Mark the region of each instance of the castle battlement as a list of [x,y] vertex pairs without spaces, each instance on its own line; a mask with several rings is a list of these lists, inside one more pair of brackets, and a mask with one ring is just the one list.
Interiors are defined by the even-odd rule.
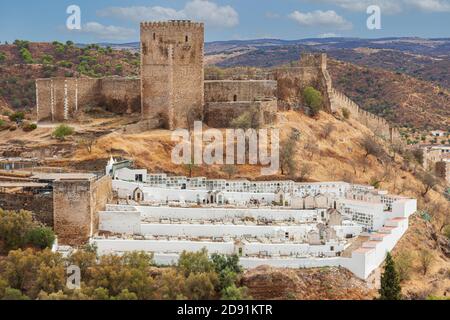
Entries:
[[204,23],[197,22],[193,22],[190,20],[170,20],[168,21],[147,22],[143,22],[140,24],[141,30],[149,30],[157,28],[174,28],[172,27],[187,29],[200,29],[198,30],[204,29]]

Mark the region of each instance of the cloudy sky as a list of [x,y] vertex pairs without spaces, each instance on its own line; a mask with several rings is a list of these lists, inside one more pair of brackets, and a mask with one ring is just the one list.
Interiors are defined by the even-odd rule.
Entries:
[[[42,0],[38,1],[20,0],[0,0],[0,42],[26,39],[34,41],[73,40],[77,42],[128,42],[137,41],[139,37],[139,22],[175,19],[188,19],[206,22],[206,41],[266,38],[293,39],[334,36],[373,38],[396,36],[414,36],[431,38],[450,37],[450,0],[164,0]],[[81,30],[71,32],[66,28],[67,8],[71,5],[78,5],[81,10]],[[369,30],[366,26],[368,6],[376,4],[381,8],[382,30]]]

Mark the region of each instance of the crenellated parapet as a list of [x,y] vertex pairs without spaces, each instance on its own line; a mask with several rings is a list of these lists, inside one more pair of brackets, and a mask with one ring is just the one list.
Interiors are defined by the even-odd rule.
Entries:
[[204,29],[204,23],[197,22],[193,22],[190,20],[170,20],[168,21],[146,22],[141,22],[140,26],[142,31],[143,30],[151,30],[157,28],[168,28],[179,27],[177,28],[200,30]]

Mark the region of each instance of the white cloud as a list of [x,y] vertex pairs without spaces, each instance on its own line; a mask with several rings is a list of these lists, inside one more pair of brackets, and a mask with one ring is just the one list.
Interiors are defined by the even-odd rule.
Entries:
[[157,6],[142,6],[120,7],[110,7],[99,11],[98,14],[105,17],[116,17],[136,22],[147,21],[156,21],[176,19],[190,19],[204,22],[211,27],[233,27],[239,24],[239,16],[235,9],[228,5],[220,6],[215,3],[208,0],[192,0],[187,2],[184,8],[180,10],[177,10],[172,8]]
[[325,33],[323,34],[318,35],[318,38],[335,38],[340,36],[334,33]]
[[450,12],[450,1],[444,0],[404,0],[409,4],[414,7],[423,11],[432,12]]
[[[350,11],[365,12],[368,6],[373,5],[378,5],[381,9],[383,14],[397,14],[407,9],[417,9],[421,11],[432,12],[450,12],[450,0],[314,0],[314,2],[319,2],[336,5],[342,8]],[[311,0],[306,1],[311,2]]]
[[116,26],[111,26],[113,25],[107,26],[103,25],[97,22],[88,22],[82,26],[80,32],[90,34],[100,39],[107,40],[128,40],[132,39],[135,34],[136,33],[134,29],[130,29]]
[[336,13],[335,11],[331,10],[326,11],[316,10],[317,11],[303,13],[299,11],[295,11],[289,14],[289,18],[295,21],[299,24],[303,26],[310,27],[330,27],[342,30],[347,30],[352,28],[352,24],[344,18]]

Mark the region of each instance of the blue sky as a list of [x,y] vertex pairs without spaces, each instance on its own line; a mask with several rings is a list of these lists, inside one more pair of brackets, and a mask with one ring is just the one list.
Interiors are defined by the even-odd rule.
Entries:
[[[191,19],[206,22],[206,41],[240,39],[272,38],[287,39],[296,39],[313,37],[336,36],[373,38],[395,36],[414,36],[431,38],[450,37],[450,0],[167,0],[163,1],[157,0],[42,0],[38,1],[20,0],[0,0],[0,42],[24,39],[35,41],[72,40],[76,42],[114,42],[118,43],[137,41],[139,37],[139,20]],[[66,27],[66,21],[69,16],[66,12],[68,5],[78,5],[81,10],[81,31],[69,31]],[[366,26],[367,15],[366,10],[370,4],[377,4],[381,9],[381,30],[369,30]]]

